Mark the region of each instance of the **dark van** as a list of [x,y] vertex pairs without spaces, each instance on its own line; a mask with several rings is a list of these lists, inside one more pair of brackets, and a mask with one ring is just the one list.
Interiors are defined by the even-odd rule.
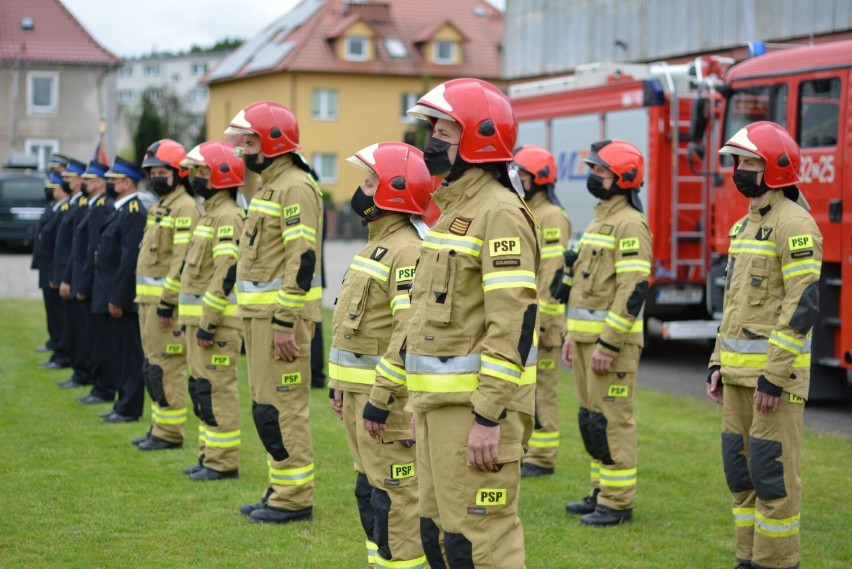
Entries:
[[44,190],[44,179],[42,175],[16,172],[0,172],[0,242],[9,245],[31,247],[36,237],[37,225],[46,205]]

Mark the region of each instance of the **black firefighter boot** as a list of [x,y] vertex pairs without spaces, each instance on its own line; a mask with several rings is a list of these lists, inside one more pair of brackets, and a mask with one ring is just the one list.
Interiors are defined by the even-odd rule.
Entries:
[[566,505],[565,509],[568,514],[577,515],[584,515],[593,513],[597,504],[597,497],[600,491],[598,488],[595,488],[591,494],[584,497],[581,501],[575,502],[570,502]]
[[269,497],[273,492],[273,488],[267,488],[265,493],[260,502],[256,503],[245,504],[240,507],[240,514],[243,516],[249,516],[253,511],[265,509],[267,506],[267,502]]
[[312,507],[309,507],[297,510],[291,510],[273,507],[267,504],[265,508],[255,510],[250,513],[249,520],[252,523],[271,523],[282,524],[299,521],[308,521],[312,519]]
[[580,520],[582,524],[597,527],[613,526],[632,522],[632,509],[616,510],[600,504],[596,505],[594,512],[582,516]]

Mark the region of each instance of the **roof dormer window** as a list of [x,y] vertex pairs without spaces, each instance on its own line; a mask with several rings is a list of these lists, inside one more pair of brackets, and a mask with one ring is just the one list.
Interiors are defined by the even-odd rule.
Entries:
[[433,59],[434,63],[444,65],[453,65],[457,63],[457,42],[446,40],[436,40],[433,44]]
[[345,39],[345,58],[350,61],[367,61],[369,54],[369,39],[361,36],[347,36]]

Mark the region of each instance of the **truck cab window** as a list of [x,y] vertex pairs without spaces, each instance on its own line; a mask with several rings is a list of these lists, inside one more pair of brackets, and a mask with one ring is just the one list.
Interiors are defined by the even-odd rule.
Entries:
[[[786,84],[777,84],[745,88],[736,90],[731,94],[725,117],[723,140],[728,140],[739,130],[748,124],[758,121],[773,121],[785,127],[787,126],[787,108],[788,90]],[[721,155],[721,164],[724,168],[733,166],[733,161],[730,155]]]
[[839,107],[841,82],[838,77],[805,81],[800,84],[798,103],[798,126],[796,135],[797,141],[802,148],[829,147],[837,145]]

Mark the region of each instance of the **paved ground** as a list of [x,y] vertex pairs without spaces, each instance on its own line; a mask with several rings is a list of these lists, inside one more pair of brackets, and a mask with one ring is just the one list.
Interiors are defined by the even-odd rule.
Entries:
[[[678,343],[667,345],[662,349],[649,350],[643,357],[638,377],[639,385],[669,394],[694,397],[709,402],[704,393],[704,383],[706,376],[706,363],[710,349],[703,343]],[[0,298],[41,298],[35,271],[29,270],[30,254],[25,252],[0,251]],[[324,306],[331,308],[338,294],[343,276],[352,258],[365,245],[362,240],[350,241],[331,241],[325,245],[326,287],[323,302]],[[836,433],[852,439],[852,399],[825,404],[810,403],[806,408],[805,419],[807,425],[825,432]]]

